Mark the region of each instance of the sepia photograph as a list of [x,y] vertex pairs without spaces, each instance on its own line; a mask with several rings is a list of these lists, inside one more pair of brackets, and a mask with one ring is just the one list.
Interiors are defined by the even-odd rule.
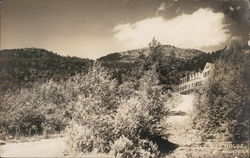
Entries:
[[249,0],[0,0],[0,158],[15,157],[37,157],[122,158],[250,158],[250,4]]

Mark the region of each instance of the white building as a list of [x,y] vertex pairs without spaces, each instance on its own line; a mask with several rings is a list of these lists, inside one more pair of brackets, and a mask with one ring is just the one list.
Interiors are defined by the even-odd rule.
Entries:
[[187,94],[198,91],[203,87],[206,82],[206,81],[211,74],[214,67],[214,64],[210,63],[206,63],[205,67],[204,67],[203,71],[195,73],[180,79],[179,92],[182,94]]

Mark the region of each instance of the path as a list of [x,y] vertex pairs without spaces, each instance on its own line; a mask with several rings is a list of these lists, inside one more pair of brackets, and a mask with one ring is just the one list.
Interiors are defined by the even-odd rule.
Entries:
[[200,142],[199,138],[195,135],[195,130],[191,128],[192,126],[192,121],[191,117],[193,110],[193,102],[194,96],[192,95],[181,95],[181,96],[184,100],[176,107],[170,110],[171,115],[167,118],[168,132],[170,134],[168,138],[169,141],[178,145],[180,146],[170,155],[173,157],[186,157],[185,152],[182,151],[187,149],[185,148],[196,142]]
[[43,140],[31,142],[15,143],[8,143],[4,145],[0,146],[0,157],[63,157],[66,144],[65,146],[64,138],[58,137],[60,138],[41,139]]

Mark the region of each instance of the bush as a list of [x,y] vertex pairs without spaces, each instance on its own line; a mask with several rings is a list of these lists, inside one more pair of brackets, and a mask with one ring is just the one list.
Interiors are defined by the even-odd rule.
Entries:
[[78,124],[71,124],[68,129],[67,131],[68,137],[67,143],[68,147],[67,149],[69,153],[84,152],[90,152],[92,151],[94,147],[94,143],[96,139],[93,135],[93,131],[92,131],[86,127],[77,125]]
[[[152,144],[151,139],[155,136],[163,136],[162,129],[159,125],[161,120],[167,113],[164,106],[165,99],[162,93],[161,88],[158,84],[158,79],[155,70],[148,70],[140,81],[140,86],[136,89],[127,89],[134,86],[133,84],[124,82],[119,88],[116,81],[112,79],[108,72],[99,65],[96,65],[84,78],[85,83],[78,82],[81,86],[79,87],[85,87],[78,95],[76,100],[71,103],[75,110],[72,119],[80,127],[88,129],[91,131],[91,137],[86,137],[86,139],[95,138],[93,144],[93,148],[87,148],[92,150],[96,149],[100,152],[109,152],[111,151],[115,154],[122,155],[122,157],[133,157],[137,154],[150,157],[151,154],[156,154],[157,147]],[[77,143],[71,147],[79,148],[75,151],[89,152],[92,151],[80,148],[78,144],[82,144],[81,140],[74,142],[75,140],[69,137],[70,144]],[[147,147],[142,140],[146,140],[149,142]],[[123,97],[124,93],[128,93],[129,94]],[[76,136],[76,140],[81,137]],[[136,147],[132,151],[131,147]],[[74,128],[70,128],[70,130],[74,130]],[[70,137],[72,135],[69,131]],[[89,142],[90,140],[85,141]]]
[[48,132],[52,133],[54,132],[58,132],[64,129],[69,122],[70,116],[67,116],[67,111],[66,106],[68,102],[65,94],[67,93],[63,85],[53,81],[47,81],[49,82],[39,85],[35,85],[29,89],[21,89],[18,91],[7,94],[1,98],[3,102],[1,102],[1,106],[6,107],[0,110],[6,116],[0,119],[0,126],[6,129],[6,134],[15,136],[36,134],[40,134],[43,132]]
[[159,151],[157,145],[147,139],[141,139],[135,140],[138,142],[136,143],[123,136],[120,137],[120,138],[116,140],[112,146],[111,152],[115,157],[128,158],[141,157],[146,158],[150,158],[159,157],[161,156]]
[[139,146],[136,151],[135,157],[151,158],[159,157],[162,156],[159,151],[158,146],[151,141],[147,139],[140,139],[139,141],[139,145],[137,146]]
[[133,150],[135,147],[133,142],[127,138],[123,136],[122,135],[119,139],[115,140],[116,141],[112,144],[111,149],[111,153],[116,157],[120,157],[125,158],[134,156],[133,155]]

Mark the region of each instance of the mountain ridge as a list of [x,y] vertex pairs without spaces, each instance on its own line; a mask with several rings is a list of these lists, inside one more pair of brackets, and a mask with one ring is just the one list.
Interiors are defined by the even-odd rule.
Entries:
[[[138,58],[141,52],[145,54],[147,56],[149,55],[150,51],[149,47],[144,47],[144,48],[125,51],[120,52],[110,53],[97,59],[99,61],[112,61],[128,63],[133,62]],[[183,59],[191,59],[202,54],[205,54],[205,52],[195,49],[184,49],[169,45],[162,45],[162,51],[164,56],[167,57],[173,55],[178,58]]]

